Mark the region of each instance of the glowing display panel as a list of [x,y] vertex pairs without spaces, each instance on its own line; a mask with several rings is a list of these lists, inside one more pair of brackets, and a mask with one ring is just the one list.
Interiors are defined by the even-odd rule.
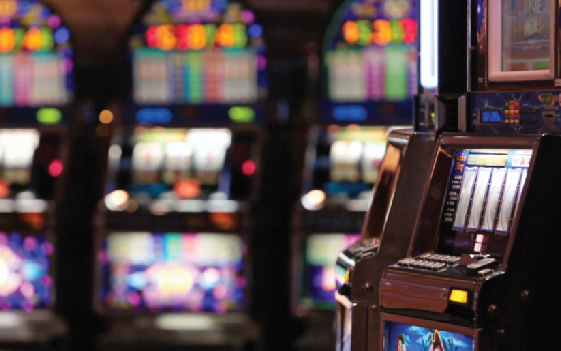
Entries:
[[48,241],[44,235],[26,236],[16,233],[6,233],[0,232],[0,310],[19,310],[30,311],[50,308],[52,304],[54,282],[50,272],[53,244]]
[[474,338],[462,334],[412,325],[386,321],[384,324],[384,351],[423,351],[427,350],[432,351],[446,351],[450,350],[459,351],[474,351]]
[[239,3],[226,0],[161,0],[155,2],[141,21],[134,26],[130,43],[133,59],[134,103],[141,105],[167,104],[188,105],[219,104],[229,105],[237,103],[248,104],[254,103],[265,96],[267,89],[265,46],[263,39],[263,28],[258,24],[252,11],[244,9]]
[[379,175],[380,168],[387,146],[387,127],[363,127],[361,128],[348,128],[330,129],[320,134],[316,146],[316,158],[313,171],[313,189],[322,189],[328,195],[344,194],[352,198],[366,192],[370,192]]
[[99,286],[102,302],[109,309],[115,310],[152,311],[178,311],[223,313],[241,311],[245,305],[244,291],[246,284],[243,272],[244,267],[243,258],[244,246],[240,237],[234,235],[175,233],[164,233],[160,234],[141,232],[137,233],[113,233],[102,241],[101,249],[98,253],[98,260],[101,267],[101,285]]
[[126,190],[133,198],[137,196],[155,199],[161,198],[194,199],[206,198],[216,192],[220,192],[234,199],[244,199],[248,197],[256,165],[252,158],[252,147],[255,136],[235,134],[227,129],[183,129],[139,128],[130,133],[124,133],[117,136],[109,151],[110,174],[106,190],[107,194],[117,190]]
[[454,157],[451,175],[442,216],[436,252],[440,253],[457,255],[465,253],[487,253],[502,256],[507,242],[506,237],[509,233],[512,220],[524,186],[532,157],[532,150],[470,149],[472,150],[457,150]]
[[[0,199],[24,198],[28,200],[39,199],[50,200],[54,196],[56,180],[60,177],[64,169],[64,163],[59,159],[62,141],[60,135],[56,133],[40,133],[36,130],[30,129],[5,129],[0,132]],[[42,213],[45,209],[37,211]]]
[[349,102],[382,101],[398,102],[408,99],[417,92],[417,59],[416,46],[418,29],[416,20],[417,2],[408,0],[390,0],[380,1],[357,0],[346,2],[335,16],[330,26],[324,47],[324,56],[326,76],[326,97],[333,102]]
[[1,0],[0,5],[0,107],[19,107],[52,106],[63,105],[70,101],[74,90],[73,65],[73,51],[70,45],[70,34],[68,29],[62,25],[60,17],[56,15],[48,8],[36,0]]
[[553,42],[551,26],[551,0],[502,0],[502,31],[501,35],[502,57],[502,71],[523,71],[546,70],[551,68],[551,46]]
[[309,236],[306,243],[304,275],[304,286],[302,299],[303,303],[311,305],[308,307],[332,309],[335,305],[336,274],[335,270],[337,257],[339,253],[347,247],[353,244],[360,238],[360,234],[331,234],[316,234]]

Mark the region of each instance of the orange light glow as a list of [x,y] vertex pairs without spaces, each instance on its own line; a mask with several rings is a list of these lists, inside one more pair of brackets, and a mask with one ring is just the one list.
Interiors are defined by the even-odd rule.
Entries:
[[6,18],[14,16],[17,10],[17,4],[15,0],[1,0],[0,3],[0,17],[2,17]]
[[9,194],[10,193],[9,184],[3,180],[0,180],[0,198],[6,198]]
[[14,31],[9,28],[5,27],[0,29],[0,52],[4,53],[12,51],[14,49],[15,43]]
[[198,25],[193,25],[189,27],[188,37],[189,39],[189,48],[191,49],[198,50],[203,49],[206,45],[207,39],[205,27],[201,25],[197,24]]
[[160,48],[163,50],[171,50],[175,48],[177,40],[176,39],[174,32],[174,27],[171,25],[162,25],[159,30]]
[[42,39],[41,32],[39,28],[32,28],[25,34],[24,41],[24,47],[29,50],[32,51],[36,51],[41,49],[42,45]]
[[180,198],[189,199],[195,198],[200,192],[200,186],[198,182],[194,180],[179,180],[175,185],[175,192]]
[[219,27],[218,32],[216,39],[219,45],[223,47],[230,47],[234,46],[235,42],[235,36],[233,26],[230,24],[224,24]]
[[360,35],[359,29],[357,23],[353,21],[348,21],[344,24],[343,29],[344,36],[346,41],[351,44],[355,44],[359,39]]
[[227,213],[215,212],[210,214],[210,218],[213,224],[214,224],[219,228],[225,230],[231,230],[237,227],[237,217],[235,213]]
[[387,45],[391,42],[392,38],[392,32],[390,22],[386,20],[379,19],[379,20],[374,21],[373,26],[374,30],[373,39],[373,43],[377,45],[383,46]]

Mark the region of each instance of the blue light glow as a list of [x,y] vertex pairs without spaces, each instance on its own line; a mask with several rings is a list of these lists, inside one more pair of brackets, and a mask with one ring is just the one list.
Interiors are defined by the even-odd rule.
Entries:
[[263,34],[263,29],[261,25],[257,24],[253,24],[248,27],[248,35],[252,38],[258,38],[262,36]]
[[167,109],[163,108],[146,108],[138,111],[136,115],[136,121],[140,123],[168,123],[172,120],[172,116],[171,112]]
[[336,120],[347,121],[363,121],[367,119],[367,111],[361,106],[339,106],[334,108],[333,112],[333,116]]
[[54,34],[54,39],[56,43],[60,45],[66,43],[70,38],[70,34],[69,30],[65,27],[61,27],[57,29]]

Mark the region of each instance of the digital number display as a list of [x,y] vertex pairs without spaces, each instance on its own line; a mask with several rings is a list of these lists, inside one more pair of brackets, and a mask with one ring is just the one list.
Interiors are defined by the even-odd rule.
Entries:
[[497,110],[481,110],[480,113],[480,123],[485,124],[500,124],[502,121],[502,116],[501,111]]
[[70,44],[70,31],[62,25],[60,17],[36,0],[1,0],[0,8],[0,107],[20,106],[63,105],[69,102],[74,90],[73,63],[73,51]]
[[267,71],[266,48],[263,37],[263,27],[256,22],[252,11],[244,9],[239,3],[226,0],[161,0],[155,2],[140,22],[135,25],[130,42],[133,64],[133,98],[135,103],[141,105],[217,105],[252,104],[261,100],[267,93]]
[[101,298],[106,307],[113,310],[156,311],[178,311],[222,313],[241,311],[245,305],[245,297],[244,290],[247,284],[243,272],[243,243],[240,237],[233,235],[224,235],[208,233],[141,233],[113,233],[102,241],[102,248],[98,253],[98,260],[101,270]]

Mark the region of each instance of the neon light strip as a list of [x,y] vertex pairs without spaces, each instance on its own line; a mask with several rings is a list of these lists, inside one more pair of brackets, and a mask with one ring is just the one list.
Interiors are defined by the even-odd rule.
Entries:
[[421,72],[420,77],[422,86],[427,89],[433,89],[438,87],[438,30],[439,26],[438,21],[438,0],[420,0],[420,62]]

